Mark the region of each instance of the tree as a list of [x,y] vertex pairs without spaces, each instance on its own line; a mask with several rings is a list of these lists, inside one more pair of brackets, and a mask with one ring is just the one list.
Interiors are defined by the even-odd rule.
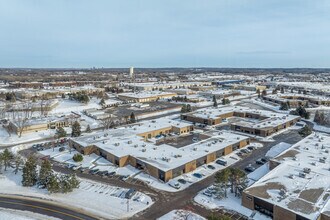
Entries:
[[131,123],[136,123],[136,118],[134,112],[132,112],[130,116],[130,119]]
[[111,117],[108,117],[102,120],[101,121],[102,127],[103,125],[103,130],[109,129],[113,124],[113,121]]
[[23,159],[18,155],[16,155],[15,158],[14,163],[15,165],[14,169],[14,173],[17,174],[20,166],[21,166],[22,163],[23,165]]
[[25,164],[23,168],[22,181],[22,185],[26,187],[30,186],[30,187],[35,185],[37,182],[38,175],[37,174],[37,162],[35,157],[34,156],[30,156],[25,163]]
[[80,162],[83,161],[83,156],[81,154],[77,153],[75,154],[74,155],[72,159],[76,162]]
[[281,93],[283,94],[285,92],[284,87],[281,87]]
[[216,98],[215,94],[214,96],[213,94],[213,107],[217,107],[218,105]]
[[260,89],[257,89],[256,92],[258,94],[258,98],[262,97],[261,96],[261,92]]
[[207,220],[231,220],[231,217],[224,215],[219,214],[221,215],[217,215],[213,213],[207,217]]
[[67,136],[67,132],[65,131],[63,127],[59,127],[58,129],[57,127],[56,133],[56,137],[59,138],[66,137]]
[[186,113],[187,111],[187,106],[184,104],[181,109],[181,113]]
[[227,168],[216,173],[215,177],[215,181],[217,188],[218,193],[221,198],[223,192],[223,197],[227,198],[227,184],[229,180],[230,170]]
[[50,175],[49,180],[47,186],[46,186],[49,193],[59,193],[60,191],[61,190],[59,181],[56,175],[55,174],[51,174],[51,177]]
[[187,112],[191,112],[192,110],[191,105],[189,104],[187,104],[186,107]]
[[324,111],[320,111],[318,110],[315,112],[314,121],[315,122],[320,125],[326,125],[330,122],[327,119],[326,115],[325,115]]
[[4,166],[5,169],[4,170],[6,171],[8,166],[10,166],[10,164],[14,157],[12,153],[6,148],[1,154],[2,159]]
[[88,124],[86,128],[86,131],[84,132],[91,133],[92,131],[89,124]]
[[75,121],[72,125],[72,131],[71,136],[74,137],[79,137],[81,134],[81,127],[78,121]]
[[280,108],[278,109],[283,110],[289,110],[289,106],[288,102],[282,102]]
[[222,101],[222,105],[230,104],[230,100],[225,98],[223,98]]
[[305,125],[301,130],[300,128],[299,134],[303,137],[305,137],[311,134],[312,133],[312,129],[307,125]]
[[298,116],[302,117],[306,119],[309,119],[310,117],[310,113],[306,111],[306,109],[301,105],[299,105],[296,109],[290,112],[290,114],[296,115],[300,115]]
[[52,176],[53,172],[52,170],[52,166],[49,160],[48,161],[47,159],[42,162],[41,167],[39,171],[39,177],[38,184],[42,186],[47,187],[48,184],[51,176]]
[[267,96],[267,91],[265,90],[263,90],[261,95],[262,97]]
[[103,106],[105,105],[105,101],[104,98],[102,98],[99,103],[102,107]]
[[62,99],[65,99],[66,97],[64,93],[61,95]]
[[70,185],[72,189],[78,188],[80,184],[80,182],[77,178],[75,174],[71,174],[68,176],[68,180]]

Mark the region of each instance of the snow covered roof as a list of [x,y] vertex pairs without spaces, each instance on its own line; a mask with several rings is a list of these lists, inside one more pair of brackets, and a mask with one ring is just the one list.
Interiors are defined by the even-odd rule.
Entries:
[[322,133],[315,133],[302,140],[291,147],[275,158],[274,160],[280,162],[279,165],[246,190],[247,193],[266,201],[282,207],[309,219],[316,219],[324,207],[329,207],[330,185],[329,165],[330,163],[329,153],[330,149],[330,136]]
[[158,96],[165,96],[165,95],[169,96],[173,95],[174,96],[177,94],[168,92],[154,91],[141,91],[143,92],[129,93],[120,93],[119,96],[122,96],[134,98],[148,98]]

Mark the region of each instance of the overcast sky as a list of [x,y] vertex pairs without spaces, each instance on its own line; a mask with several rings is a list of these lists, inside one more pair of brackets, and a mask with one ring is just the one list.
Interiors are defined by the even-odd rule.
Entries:
[[130,66],[141,67],[330,67],[330,0],[324,0],[165,0],[38,0],[0,0],[0,67],[126,67]]

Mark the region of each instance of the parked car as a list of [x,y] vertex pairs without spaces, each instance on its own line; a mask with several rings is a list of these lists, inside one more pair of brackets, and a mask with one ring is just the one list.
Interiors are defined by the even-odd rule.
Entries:
[[203,191],[203,195],[205,195],[209,197],[212,197],[212,193],[208,190],[207,189]]
[[269,161],[269,159],[265,157],[264,157],[260,159],[262,160],[260,161],[263,161],[265,163]]
[[207,168],[214,170],[216,168],[212,165],[207,165]]
[[220,165],[226,166],[227,165],[227,161],[219,159],[215,161],[217,162],[216,163]]
[[251,152],[247,149],[241,149],[240,152],[246,154],[250,153]]
[[245,167],[245,171],[250,172],[256,171],[255,170],[255,168],[249,165],[250,166]]
[[257,148],[253,146],[248,146],[247,149],[249,149],[251,151],[255,150]]
[[60,147],[59,150],[59,152],[63,152],[65,149],[65,147]]
[[241,152],[237,152],[236,155],[240,157],[244,156],[243,155]]
[[199,141],[197,137],[193,137],[192,140],[194,142],[198,142]]
[[266,163],[260,159],[258,159],[257,161],[256,159],[256,164],[262,165]]
[[180,189],[180,187],[181,187],[179,183],[174,181],[170,181],[169,184],[170,186],[176,189]]
[[202,174],[198,173],[193,173],[192,175],[197,178],[202,178],[204,176]]
[[178,179],[178,182],[182,184],[186,184],[188,182],[184,179]]
[[113,176],[117,173],[114,171],[110,172],[108,172],[108,176]]

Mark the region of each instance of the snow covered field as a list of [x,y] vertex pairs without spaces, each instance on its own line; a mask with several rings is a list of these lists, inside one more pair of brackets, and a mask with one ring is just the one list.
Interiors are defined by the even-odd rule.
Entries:
[[160,220],[207,220],[201,216],[190,211],[184,210],[172,210],[172,211],[157,219]]
[[27,211],[23,211],[17,210],[8,209],[0,208],[0,219],[3,220],[60,220],[57,218],[55,218]]
[[[0,175],[0,193],[7,194],[11,194],[34,197],[56,202],[66,206],[84,210],[93,214],[107,218],[115,219],[126,218],[131,216],[143,210],[152,205],[152,201],[150,197],[142,193],[138,192],[129,200],[125,199],[125,194],[129,189],[103,184],[88,180],[80,179],[81,181],[80,187],[72,192],[67,194],[50,194],[44,189],[39,189],[36,187],[21,187],[21,172],[15,175],[11,170],[9,170]],[[127,200],[129,203],[129,211],[127,211]]]

